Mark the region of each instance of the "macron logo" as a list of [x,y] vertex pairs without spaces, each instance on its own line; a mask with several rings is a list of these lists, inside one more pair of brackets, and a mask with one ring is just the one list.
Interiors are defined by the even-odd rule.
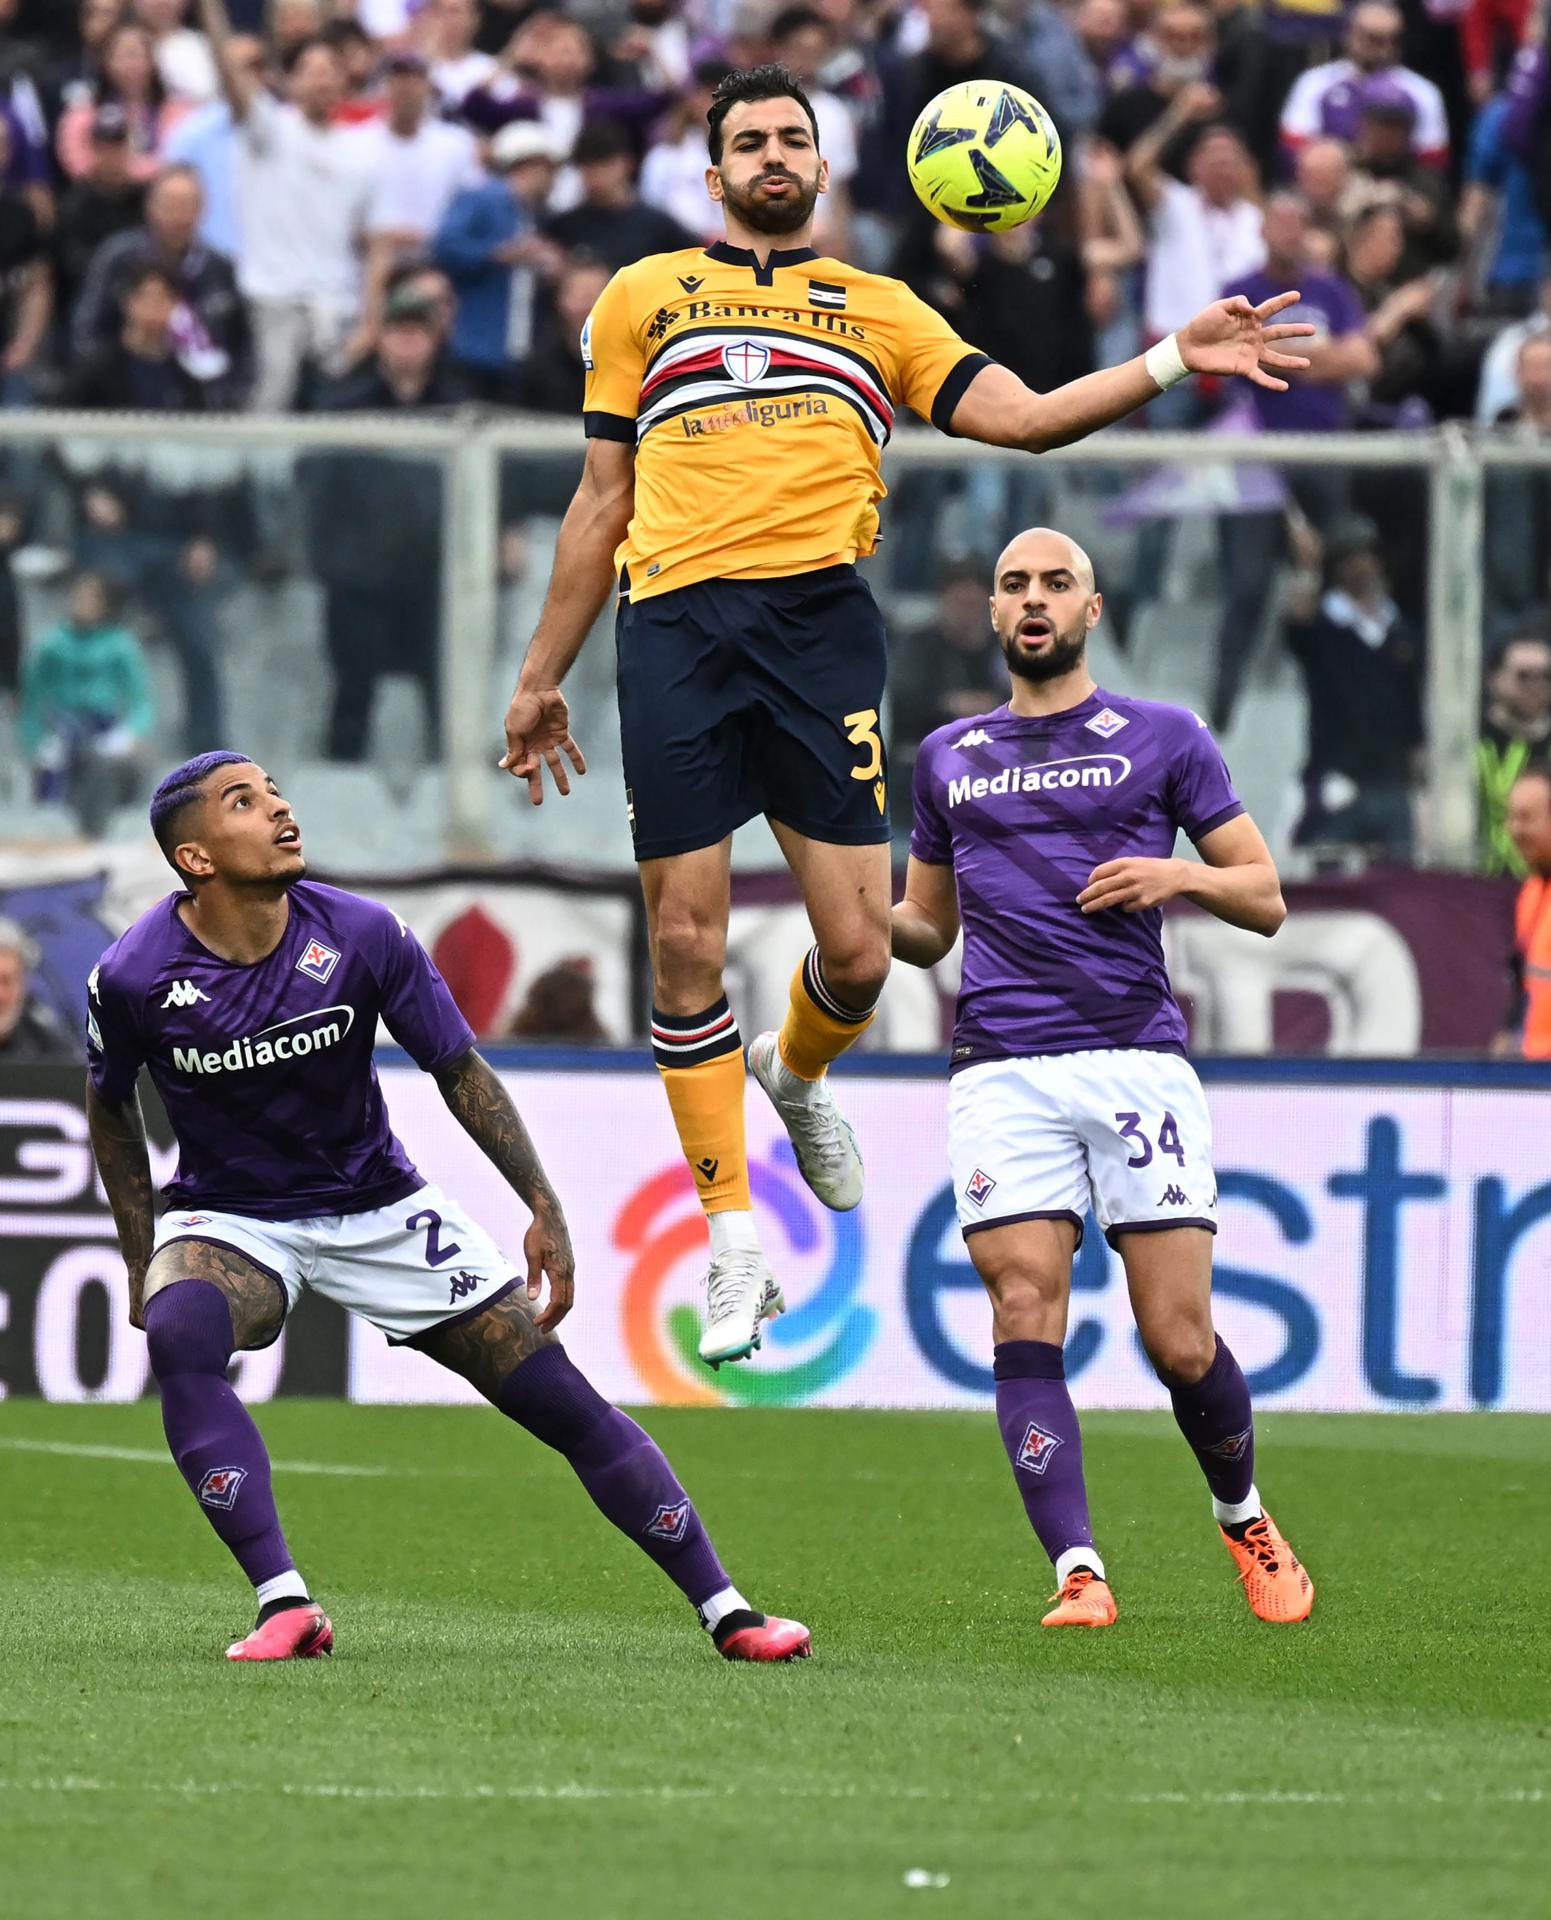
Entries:
[[188,1008],[199,1002],[208,1002],[211,997],[186,980],[175,983],[161,1004],[163,1010],[170,1008]]
[[[203,1075],[246,1070],[297,1060],[337,1044],[352,1030],[355,1009],[345,1005],[322,1008],[272,1025],[257,1034],[234,1039],[224,1050],[174,1047],[173,1064],[180,1071]],[[300,1021],[314,1024],[299,1028]]]
[[947,801],[950,809],[967,800],[979,800],[991,796],[1073,789],[1111,788],[1128,777],[1133,763],[1119,754],[1083,756],[1005,769],[993,776],[960,776],[949,781]]
[[952,743],[955,749],[960,749],[980,745],[991,745],[991,737],[985,729],[973,728],[958,740]]

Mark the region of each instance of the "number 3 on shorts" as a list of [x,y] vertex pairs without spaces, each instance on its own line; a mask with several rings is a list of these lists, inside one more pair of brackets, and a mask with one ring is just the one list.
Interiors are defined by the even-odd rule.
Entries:
[[879,717],[876,709],[865,709],[845,715],[843,723],[847,729],[847,739],[851,744],[864,750],[864,761],[850,770],[851,778],[858,781],[871,781],[877,779],[882,770],[883,750],[879,729]]

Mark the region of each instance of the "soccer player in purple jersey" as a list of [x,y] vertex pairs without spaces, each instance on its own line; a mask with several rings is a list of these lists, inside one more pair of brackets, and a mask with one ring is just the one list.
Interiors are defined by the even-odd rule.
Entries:
[[[389,909],[306,878],[300,830],[274,781],[244,753],[208,752],[163,779],[151,802],[151,826],[182,887],[145,913],[103,956],[88,985],[90,1135],[128,1269],[131,1321],[145,1330],[170,1450],[203,1512],[257,1590],[258,1623],[226,1656],[247,1662],[329,1654],[334,1630],[293,1562],[276,1511],[265,1443],[226,1377],[233,1353],[273,1343],[291,1304],[309,1287],[469,1380],[501,1412],[566,1457],[600,1512],[637,1543],[685,1594],[724,1657],[769,1662],[808,1654],[807,1628],[754,1611],[728,1578],[693,1505],[651,1437],[593,1390],[553,1335],[573,1302],[574,1262],[563,1212],[520,1117],[419,941]],[[438,1086],[450,1110],[532,1213],[519,1271],[456,1202],[422,1179],[391,1132],[372,1058],[378,1019]],[[179,1166],[157,1220],[136,1080],[144,1065],[161,1095],[179,1145]]]
[[[1286,917],[1276,868],[1205,725],[1188,710],[1102,691],[1087,670],[1086,642],[1103,606],[1088,556],[1063,534],[1038,528],[1019,535],[999,557],[989,609],[1013,678],[1009,704],[938,730],[922,744],[915,767],[913,831],[905,897],[893,910],[893,955],[923,968],[942,959],[963,928],[964,948],[950,1071],[949,1152],[961,1231],[992,1301],[997,1418],[1029,1520],[1055,1567],[1058,1589],[1044,1625],[1109,1626],[1117,1611],[1090,1525],[1077,1418],[1063,1372],[1072,1264],[1089,1204],[1123,1262],[1138,1332],[1209,1485],[1214,1514],[1259,1619],[1282,1622],[1307,1618],[1314,1586],[1262,1505],[1254,1481],[1254,1420],[1245,1375],[1212,1326],[1211,1283],[1217,1197],[1206,1099],[1185,1054],[1186,1027],[1163,966],[1161,905],[1184,896],[1228,923],[1270,936]],[[1172,857],[1178,830],[1193,840],[1201,863]]]

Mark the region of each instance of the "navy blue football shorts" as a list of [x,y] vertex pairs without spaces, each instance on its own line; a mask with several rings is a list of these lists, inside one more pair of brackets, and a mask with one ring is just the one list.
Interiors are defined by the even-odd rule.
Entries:
[[623,765],[636,859],[643,862],[715,844],[761,813],[818,842],[876,844],[889,840],[886,758],[880,726],[887,651],[881,612],[853,566],[838,565],[808,573],[771,579],[704,581],[620,606],[616,628]]

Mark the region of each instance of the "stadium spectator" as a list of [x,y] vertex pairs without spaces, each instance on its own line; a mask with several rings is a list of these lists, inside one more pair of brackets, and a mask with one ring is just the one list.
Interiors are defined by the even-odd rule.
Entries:
[[95,112],[91,138],[91,163],[86,173],[66,188],[61,198],[52,239],[56,309],[63,319],[72,314],[94,258],[105,243],[119,234],[138,228],[144,217],[146,186],[133,178],[129,167],[128,128],[121,109],[109,105]]
[[[165,147],[166,164],[191,167],[200,180],[203,199],[199,237],[206,246],[236,263],[243,249],[238,196],[239,135],[227,98],[219,97],[191,111],[171,132]],[[269,58],[264,42],[256,36],[239,34],[233,37],[227,58],[262,83],[268,78]]]
[[1405,220],[1406,244],[1405,272],[1408,276],[1451,261],[1459,251],[1449,183],[1439,169],[1420,163],[1411,144],[1416,113],[1412,101],[1388,78],[1368,87],[1352,149],[1353,180],[1369,201],[1387,198],[1399,207]]
[[83,105],[96,106],[107,40],[124,19],[124,0],[80,0],[73,27],[67,40],[54,48],[42,91],[47,126],[56,126],[65,111]]
[[639,162],[636,147],[627,129],[610,119],[587,122],[577,139],[571,158],[581,181],[582,197],[575,206],[547,221],[547,235],[564,249],[585,251],[616,270],[650,254],[695,246],[698,237],[641,198],[638,185]]
[[[801,4],[788,6],[776,15],[769,28],[770,57],[794,73],[805,89],[817,120],[819,147],[830,168],[828,190],[818,209],[814,243],[819,252],[847,256],[849,247],[850,193],[858,162],[856,129],[850,104],[823,85],[822,74],[834,51],[834,35],[828,19],[815,7]],[[702,221],[689,228],[698,236]]]
[[87,838],[101,838],[114,808],[134,797],[154,713],[150,676],[142,644],[122,618],[123,598],[116,584],[104,575],[83,570],[72,583],[65,619],[41,638],[26,660],[20,712],[20,743],[33,765],[36,798],[69,805]]
[[1352,848],[1393,860],[1409,859],[1413,844],[1412,796],[1420,775],[1424,736],[1421,699],[1422,639],[1391,598],[1375,524],[1359,515],[1339,516],[1323,543],[1323,587],[1317,572],[1321,543],[1307,525],[1301,530],[1299,556],[1303,563],[1286,608],[1286,641],[1303,674],[1308,708],[1308,748],[1303,774],[1304,806],[1293,840],[1299,846]]
[[332,121],[338,127],[357,127],[373,125],[383,117],[386,105],[384,92],[380,84],[380,51],[378,45],[364,30],[356,18],[341,16],[328,21],[319,37],[338,54],[342,76],[342,90],[332,110]]
[[[280,67],[284,69],[298,51],[324,35],[332,24],[329,7],[324,0],[270,0],[265,31]],[[218,37],[206,21],[206,31],[217,51],[218,65],[220,60]]]
[[[0,405],[15,406],[27,405],[53,310],[53,281],[43,230],[34,203],[24,190],[0,186]],[[9,148],[9,124],[0,116],[0,165]]]
[[1346,32],[1346,58],[1311,68],[1297,77],[1283,108],[1280,121],[1283,146],[1290,159],[1309,141],[1322,135],[1350,141],[1358,135],[1365,103],[1375,95],[1386,98],[1393,88],[1405,93],[1415,111],[1414,136],[1418,157],[1426,164],[1442,168],[1449,158],[1448,121],[1442,94],[1433,82],[1399,63],[1404,21],[1400,7],[1385,0],[1361,0],[1349,17]]
[[444,111],[455,112],[469,94],[492,79],[498,68],[493,54],[479,50],[475,44],[481,16],[476,0],[428,0],[419,18],[420,48],[427,60],[431,82]]
[[362,300],[362,276],[358,250],[371,191],[368,154],[361,131],[334,126],[333,113],[343,94],[343,72],[338,53],[322,40],[304,41],[288,55],[285,101],[272,98],[234,40],[223,0],[200,0],[202,18],[219,61],[227,97],[239,131],[238,200],[242,246],[238,261],[239,286],[250,303],[256,366],[250,405],[258,412],[291,406],[309,368],[337,374],[368,342],[357,332]]
[[643,84],[677,93],[689,84],[692,70],[692,27],[679,0],[631,0],[628,25],[610,42],[609,52],[613,61],[626,63]]
[[1378,359],[1369,385],[1369,398],[1375,407],[1393,407],[1409,398],[1426,400],[1436,412],[1444,370],[1443,343],[1436,319],[1440,291],[1429,274],[1406,276],[1406,225],[1400,205],[1392,200],[1371,203],[1352,223],[1343,257],[1344,271],[1368,317],[1365,331]]
[[1031,75],[1037,75],[1046,99],[1057,103],[1052,111],[1064,139],[1077,141],[1091,131],[1107,96],[1100,74],[1082,39],[1069,7],[1054,0],[1031,0],[1023,11],[1020,56]]
[[987,712],[1005,703],[1008,688],[1006,661],[991,622],[985,586],[993,565],[983,554],[966,554],[946,561],[938,571],[933,617],[899,636],[890,690],[892,724],[890,736],[896,823],[902,826],[911,816],[911,768],[921,741],[949,721]]
[[[432,749],[438,739],[442,484],[439,468],[408,455],[330,452],[309,455],[300,463],[298,477],[305,504],[310,568],[325,590],[325,642],[335,678],[325,745],[330,759],[356,763],[364,757],[375,686],[384,675],[408,675],[420,687]],[[420,413],[459,404],[468,394],[439,353],[439,321],[434,302],[407,286],[389,295],[378,346],[370,362],[325,392],[319,404],[328,412]]]
[[581,350],[581,332],[610,275],[606,265],[579,252],[563,268],[556,289],[553,315],[532,352],[515,368],[510,387],[511,404],[525,409],[577,418],[582,410],[585,373]]
[[1081,0],[1075,15],[1075,29],[1081,48],[1098,76],[1105,98],[1114,91],[1121,80],[1116,68],[1133,46],[1131,15],[1124,0]]
[[[1132,145],[1126,157],[1126,173],[1148,228],[1144,322],[1148,345],[1176,331],[1228,284],[1264,265],[1266,250],[1252,161],[1240,136],[1224,123],[1200,125],[1218,103],[1215,90],[1203,82],[1181,88],[1153,124]],[[1180,130],[1197,127],[1183,182],[1165,171],[1161,158]],[[1193,382],[1172,390],[1191,406],[1200,406]],[[1169,410],[1177,418],[1187,417],[1178,406]]]
[[1156,125],[1184,93],[1190,105],[1178,111],[1162,150],[1163,163],[1171,173],[1181,173],[1195,126],[1207,120],[1227,118],[1227,103],[1214,81],[1216,38],[1211,12],[1194,0],[1179,0],[1155,17],[1148,32],[1119,66],[1125,82],[1112,94],[1097,123],[1096,133],[1128,156],[1133,145]]
[[1527,340],[1551,333],[1551,271],[1540,282],[1536,307],[1525,319],[1502,328],[1492,340],[1483,359],[1475,415],[1478,424],[1494,424],[1511,414],[1519,400],[1518,371],[1520,351]]
[[1495,649],[1486,678],[1483,717],[1477,755],[1480,778],[1480,820],[1483,869],[1488,872],[1511,872],[1522,876],[1524,868],[1506,826],[1508,797],[1515,781],[1532,759],[1543,759],[1551,742],[1551,640],[1543,629],[1531,628],[1511,635]]
[[632,128],[643,148],[648,132],[673,101],[673,92],[640,86],[600,84],[597,43],[584,25],[559,13],[543,10],[529,14],[502,52],[496,75],[465,98],[460,117],[477,131],[488,134],[513,119],[541,119],[562,151],[571,152],[586,121],[605,117]]
[[1524,43],[1527,27],[1534,10],[1533,0],[1469,0],[1459,15],[1459,38],[1470,98],[1479,107],[1490,100],[1501,72]]
[[31,991],[31,977],[40,965],[41,955],[36,944],[17,921],[0,917],[0,1064],[17,1064],[71,1060],[77,1053],[56,1015],[40,997]]
[[[1349,425],[1348,385],[1374,376],[1379,363],[1356,292],[1343,276],[1320,268],[1310,260],[1306,209],[1294,194],[1273,194],[1263,215],[1266,267],[1231,281],[1223,290],[1261,303],[1279,289],[1298,288],[1302,298],[1287,314],[1318,327],[1317,336],[1302,343],[1310,366],[1284,393],[1253,386],[1248,396],[1264,431],[1336,432]],[[1237,514],[1219,524],[1225,598],[1210,711],[1214,731],[1226,732],[1259,634],[1287,529],[1284,513]],[[1302,466],[1287,469],[1283,478],[1301,513],[1321,533],[1348,501],[1348,477],[1338,468]]]
[[1294,183],[1308,210],[1310,255],[1323,267],[1334,268],[1339,261],[1342,245],[1352,221],[1368,200],[1368,190],[1353,177],[1350,146],[1344,141],[1321,137],[1298,150]]
[[1458,227],[1468,250],[1469,282],[1477,309],[1497,316],[1525,316],[1533,309],[1536,289],[1548,266],[1547,233],[1528,166],[1505,137],[1510,100],[1503,92],[1484,105],[1472,126],[1465,168],[1465,183],[1458,210]]
[[490,178],[455,195],[435,238],[432,256],[453,282],[457,303],[452,345],[452,360],[476,397],[497,401],[507,398],[512,365],[526,356],[533,345],[538,294],[557,275],[564,258],[561,248],[541,232],[560,159],[548,129],[538,122],[512,121],[489,142]]
[[55,147],[61,169],[69,178],[80,178],[91,168],[91,133],[97,107],[114,104],[124,113],[129,135],[131,173],[138,179],[149,180],[161,167],[166,144],[174,127],[186,115],[188,103],[171,99],[156,67],[152,39],[143,26],[125,21],[108,31],[102,46],[100,75],[90,97],[79,99],[60,115]]
[[[1546,593],[1547,555],[1551,553],[1551,472],[1536,466],[1494,468],[1487,476],[1484,553],[1489,624],[1517,617],[1541,603]],[[1545,444],[1551,433],[1551,332],[1526,332],[1519,347],[1514,378],[1516,401],[1497,415],[1498,424],[1513,430],[1516,437],[1535,445]]]
[[1531,1059],[1551,1059],[1551,766],[1541,760],[1528,764],[1515,781],[1507,798],[1506,827],[1525,876],[1516,903],[1514,945],[1510,963],[1512,989],[1503,1031],[1499,1034],[1492,1050],[1498,1054]]
[[199,179],[191,168],[176,167],[159,174],[147,195],[144,227],[110,238],[95,256],[71,320],[72,352],[83,360],[123,331],[123,292],[141,266],[152,263],[164,269],[180,292],[179,310],[173,321],[177,360],[207,388],[210,404],[235,405],[250,376],[250,344],[247,314],[230,261],[206,247],[198,238],[203,202]]
[[690,84],[668,116],[645,157],[640,180],[642,198],[698,238],[710,242],[721,236],[722,226],[719,213],[706,188],[707,147],[706,120],[716,86],[730,70],[723,60],[697,62]]
[[611,1038],[598,1016],[595,1000],[595,976],[592,961],[588,956],[571,956],[556,963],[535,978],[511,1024],[508,1037],[518,1041],[575,1044],[608,1044]]
[[207,36],[186,24],[190,0],[132,0],[132,16],[145,28],[151,39],[157,71],[170,97],[201,104],[214,98],[219,90],[219,76]]

